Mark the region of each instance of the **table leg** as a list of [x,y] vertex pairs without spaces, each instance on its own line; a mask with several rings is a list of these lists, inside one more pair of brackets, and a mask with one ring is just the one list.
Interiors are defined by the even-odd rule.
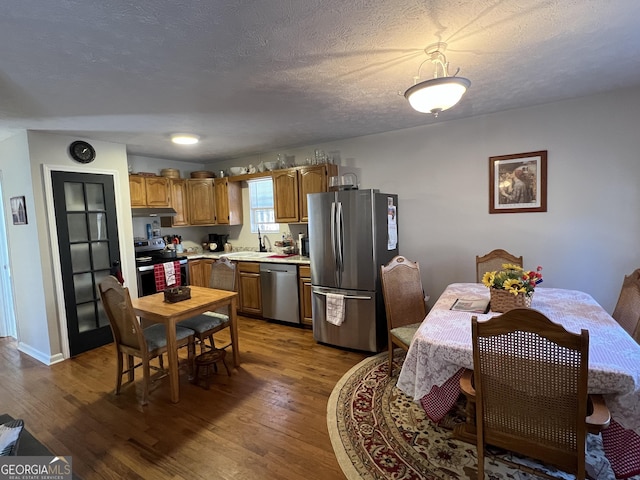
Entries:
[[167,342],[167,351],[170,385],[170,391],[171,401],[176,404],[179,400],[179,382],[178,357],[176,335],[176,324],[174,320],[171,320],[165,323]]
[[240,363],[239,349],[238,343],[237,320],[237,296],[234,296],[231,300],[229,307],[229,311],[231,322],[231,341],[233,349],[233,362],[235,367],[239,367]]

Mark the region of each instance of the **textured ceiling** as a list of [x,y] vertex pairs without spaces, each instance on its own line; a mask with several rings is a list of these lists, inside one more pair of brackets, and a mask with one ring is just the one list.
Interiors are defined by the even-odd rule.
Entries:
[[[548,102],[640,84],[640,2],[636,0],[222,0],[0,0],[0,131],[39,130],[126,144],[129,154],[198,161],[208,161],[398,129]],[[470,79],[471,87],[458,105],[436,118],[413,111],[401,94],[411,85],[421,63],[427,59],[423,49],[436,42],[445,42],[449,71]],[[201,144],[188,148],[173,146],[168,140],[169,133],[186,131],[202,136]],[[434,74],[430,61],[421,68],[423,81]]]

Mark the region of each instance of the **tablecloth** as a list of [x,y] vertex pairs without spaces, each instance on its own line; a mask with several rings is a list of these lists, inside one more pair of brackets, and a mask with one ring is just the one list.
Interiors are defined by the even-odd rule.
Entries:
[[[570,331],[577,333],[584,327],[590,331],[589,365],[589,392],[603,394],[614,421],[634,439],[640,439],[640,347],[590,295],[580,291],[538,287],[535,292],[531,307],[541,312]],[[405,393],[421,403],[428,411],[431,405],[439,405],[438,409],[427,413],[435,422],[443,408],[453,405],[459,391],[445,386],[452,386],[451,379],[463,368],[473,368],[471,336],[471,317],[476,314],[479,320],[487,319],[500,313],[475,314],[449,310],[457,298],[490,298],[487,288],[480,284],[456,283],[448,286],[426,317],[413,339],[398,379],[397,386]],[[640,473],[640,451],[628,451],[630,445],[627,440],[622,442],[609,438],[609,443],[603,435],[607,455],[618,478],[622,478]],[[625,457],[625,463],[614,464],[613,454]]]

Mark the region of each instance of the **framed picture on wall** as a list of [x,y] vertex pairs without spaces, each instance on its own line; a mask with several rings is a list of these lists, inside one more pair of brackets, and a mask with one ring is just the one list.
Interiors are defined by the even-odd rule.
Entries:
[[547,150],[540,151],[490,157],[489,162],[489,213],[510,213],[547,212]]
[[23,225],[27,224],[27,217],[25,201],[25,196],[18,196],[16,197],[11,197],[10,202],[12,214],[13,224],[16,225]]

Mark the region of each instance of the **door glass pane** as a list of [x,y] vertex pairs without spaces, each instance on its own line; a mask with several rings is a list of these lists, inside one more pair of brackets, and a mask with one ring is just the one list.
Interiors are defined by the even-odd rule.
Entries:
[[105,210],[104,193],[102,184],[93,184],[89,183],[85,184],[87,197],[88,210]]
[[73,276],[74,282],[75,297],[77,303],[82,303],[94,300],[95,298],[95,294],[93,290],[92,275],[91,273],[85,273],[83,274],[76,274]]
[[99,325],[100,327],[109,326],[109,320],[103,307],[102,309],[102,303],[98,303],[98,319]]
[[84,198],[83,187],[81,183],[77,183],[65,182],[64,185],[66,211],[85,211],[85,202]]
[[81,272],[90,270],[91,268],[89,253],[89,245],[85,243],[83,244],[74,244],[70,245],[71,254],[72,260],[72,272]]
[[77,311],[79,332],[85,332],[96,328],[95,307],[95,303],[86,303],[88,304],[78,305],[77,307]]
[[93,257],[93,261],[94,269],[109,269],[110,265],[108,245],[106,242],[101,242],[92,244]]
[[79,242],[88,240],[86,228],[85,218],[85,214],[84,213],[80,214],[67,214],[68,229],[69,237],[69,242]]
[[106,216],[104,213],[88,213],[91,236],[91,240],[107,240]]
[[[97,284],[98,285],[110,275],[110,269],[106,269],[101,271],[96,271],[94,274],[96,287],[97,289]],[[99,292],[98,294],[96,289],[96,298],[99,298]]]
[[[105,311],[99,298],[99,294],[97,294],[98,302],[98,323],[100,327],[104,327],[109,326],[109,321]],[[97,271],[94,276],[96,285],[98,285],[111,274],[109,269],[101,271]]]

